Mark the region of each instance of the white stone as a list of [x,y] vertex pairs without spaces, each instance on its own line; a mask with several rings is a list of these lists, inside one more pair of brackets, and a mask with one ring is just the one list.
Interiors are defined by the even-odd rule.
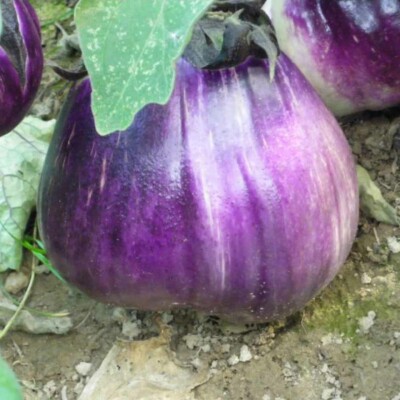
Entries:
[[183,339],[185,342],[187,347],[191,350],[192,350],[196,347],[199,347],[202,341],[202,337],[199,335],[188,334],[184,336]]
[[16,294],[27,287],[28,285],[29,280],[28,276],[23,273],[20,271],[18,272],[11,272],[7,277],[5,282],[4,287],[7,292],[12,294]]
[[192,360],[191,363],[196,369],[199,369],[203,366],[203,362],[198,358],[196,358]]
[[138,322],[125,321],[122,326],[122,334],[126,336],[131,339],[138,337],[141,333],[141,329],[139,327]]
[[243,345],[240,350],[240,356],[239,358],[241,362],[246,362],[250,361],[253,357],[250,351],[248,346],[247,345]]
[[360,318],[358,322],[359,328],[361,333],[366,334],[368,333],[371,328],[374,324],[376,316],[376,313],[373,311],[369,311],[367,316],[365,317]]
[[324,389],[322,393],[321,398],[323,400],[330,400],[332,397],[335,391],[335,389],[334,388],[330,388],[328,389]]
[[48,382],[43,386],[43,392],[49,397],[47,398],[52,398],[53,396],[57,391],[57,386],[54,380],[52,380]]
[[230,344],[225,343],[225,344],[222,345],[221,348],[222,353],[228,353],[230,352],[230,348],[231,348]]
[[262,399],[263,400],[271,400],[271,397],[267,394],[265,394]]
[[330,333],[326,335],[321,338],[321,342],[323,346],[325,346],[331,344],[333,340],[333,337],[331,333]]
[[75,366],[75,370],[82,376],[87,376],[89,373],[93,363],[81,362]]
[[163,313],[161,318],[162,320],[165,324],[170,324],[168,323],[172,322],[173,318],[174,318],[172,314],[170,313],[164,312],[166,313]]
[[206,353],[210,352],[211,348],[210,344],[206,344],[202,346],[201,349],[202,351]]
[[372,279],[367,273],[363,273],[361,277],[361,280],[362,284],[370,284],[372,280]]
[[237,355],[234,355],[230,356],[227,362],[228,362],[228,365],[233,366],[239,363],[240,361],[238,356]]
[[388,246],[390,251],[395,254],[400,253],[400,242],[396,237],[392,236],[393,237],[388,237],[387,240]]

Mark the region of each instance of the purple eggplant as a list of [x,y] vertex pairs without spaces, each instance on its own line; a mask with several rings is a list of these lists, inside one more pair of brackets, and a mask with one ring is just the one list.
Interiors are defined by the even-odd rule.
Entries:
[[271,0],[272,16],[280,47],[300,69],[312,84],[332,111],[339,116],[366,110],[380,110],[400,103],[400,0]]
[[3,27],[0,39],[0,137],[16,127],[22,120],[28,111],[37,93],[42,76],[43,66],[43,54],[41,44],[41,35],[39,22],[36,14],[28,0],[0,0]]
[[61,113],[45,164],[39,191],[38,210],[40,231],[51,261],[67,280],[91,296],[103,302],[145,310],[161,310],[190,307],[234,321],[259,322],[281,318],[300,309],[333,279],[349,253],[356,232],[358,217],[358,189],[352,153],[337,122],[296,67],[283,54],[278,60],[274,82],[270,82],[268,62],[252,58],[235,68],[213,71],[198,70],[182,59],[178,62],[176,85],[167,105],[150,104],[138,113],[133,123],[127,130],[102,137],[96,131],[91,108],[91,87],[87,79],[72,90]]

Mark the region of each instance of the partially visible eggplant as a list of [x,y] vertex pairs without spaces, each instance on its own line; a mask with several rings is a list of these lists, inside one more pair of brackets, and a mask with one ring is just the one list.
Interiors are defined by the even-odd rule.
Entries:
[[336,115],[340,116],[366,110],[380,110],[400,103],[400,0],[269,0],[268,4],[272,9],[272,17],[280,47],[300,69],[318,92],[328,106]]
[[0,136],[6,134],[18,125],[27,113],[38,91],[43,71],[43,54],[41,44],[41,34],[39,21],[35,11],[28,0],[1,0],[1,13],[3,29],[0,38]]

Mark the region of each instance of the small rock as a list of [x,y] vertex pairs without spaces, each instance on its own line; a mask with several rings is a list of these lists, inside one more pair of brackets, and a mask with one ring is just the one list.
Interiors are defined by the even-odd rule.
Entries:
[[332,334],[330,333],[326,335],[321,338],[321,342],[323,346],[324,346],[328,345],[332,343]]
[[192,360],[191,363],[196,369],[199,369],[203,366],[203,362],[198,358],[196,358]]
[[206,353],[210,352],[211,348],[209,344],[206,344],[202,346],[201,349],[202,351]]
[[124,321],[122,327],[122,334],[126,336],[130,339],[132,340],[132,339],[137,337],[141,334],[141,330],[138,324],[138,322]]
[[231,348],[230,344],[225,343],[225,344],[222,345],[221,348],[222,353],[228,353],[230,352],[230,348]]
[[363,396],[362,396],[357,399],[359,400],[367,400],[367,397]]
[[73,390],[75,394],[80,395],[83,390],[85,386],[84,382],[83,381],[79,381],[81,382],[78,382],[75,386]]
[[400,332],[394,332],[393,336],[394,336],[395,339],[400,339]]
[[372,326],[373,326],[375,321],[374,321],[376,317],[376,313],[373,311],[369,311],[367,316],[365,317],[360,318],[358,322],[359,326],[359,331],[363,334],[367,334]]
[[396,237],[392,236],[393,237],[388,237],[387,240],[388,246],[390,251],[395,254],[400,253],[400,242]]
[[400,393],[398,394],[391,399],[392,400],[400,400]]
[[376,361],[372,361],[371,364],[374,369],[377,369],[378,367],[378,362]]
[[233,366],[239,363],[240,361],[239,357],[236,355],[231,355],[233,356],[229,357],[228,361],[228,365]]
[[192,350],[196,347],[199,347],[202,341],[202,337],[199,335],[188,334],[184,336],[183,339],[185,342],[187,347],[191,350]]
[[117,307],[112,310],[112,320],[116,322],[121,324],[128,319],[128,317],[127,310],[121,307]]
[[323,400],[330,400],[332,396],[335,392],[335,389],[333,388],[327,388],[329,389],[324,389],[322,393],[321,398]]
[[361,277],[361,280],[362,284],[370,284],[372,280],[372,279],[368,274],[364,273],[363,273]]
[[173,318],[174,318],[172,314],[167,312],[163,313],[161,318],[162,320],[165,324],[170,324],[168,323],[172,322]]
[[7,292],[12,294],[16,294],[27,287],[29,282],[29,278],[23,272],[19,271],[20,272],[12,272],[7,276],[4,287]]
[[262,399],[263,400],[272,400],[270,396],[267,394],[265,394]]
[[35,274],[39,275],[44,274],[49,274],[51,272],[49,268],[45,265],[44,264],[40,264],[36,266],[35,267]]
[[239,358],[240,362],[247,362],[251,360],[253,356],[252,355],[247,345],[243,345],[240,350],[240,356]]
[[327,364],[325,362],[321,368],[321,372],[323,373],[327,373],[329,370],[329,368]]
[[216,368],[218,367],[218,360],[213,360],[210,367],[215,369]]
[[81,362],[75,366],[75,370],[82,376],[87,376],[89,373],[92,366],[92,364],[90,363],[85,362]]
[[43,391],[47,396],[49,398],[53,397],[53,396],[57,391],[57,386],[54,380],[52,380],[48,382],[43,386]]

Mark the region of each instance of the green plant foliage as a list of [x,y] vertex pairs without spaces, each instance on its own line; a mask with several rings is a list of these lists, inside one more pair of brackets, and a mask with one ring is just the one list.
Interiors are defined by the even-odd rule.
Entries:
[[119,130],[124,130],[131,124],[135,114],[148,103],[167,103],[173,88],[175,75],[174,62],[182,53],[190,37],[193,26],[214,0],[130,0],[126,1],[114,0],[81,0],[76,8],[75,18],[85,63],[92,81],[93,91],[92,105],[99,134],[106,134]]
[[14,373],[5,361],[0,357],[0,399],[9,400],[21,400],[23,399],[20,386]]
[[19,269],[22,257],[22,250],[21,241],[31,212],[36,204],[36,196],[41,172],[49,143],[54,129],[55,121],[45,121],[32,117],[27,117],[14,131],[0,138],[0,261],[0,272],[9,269]]

